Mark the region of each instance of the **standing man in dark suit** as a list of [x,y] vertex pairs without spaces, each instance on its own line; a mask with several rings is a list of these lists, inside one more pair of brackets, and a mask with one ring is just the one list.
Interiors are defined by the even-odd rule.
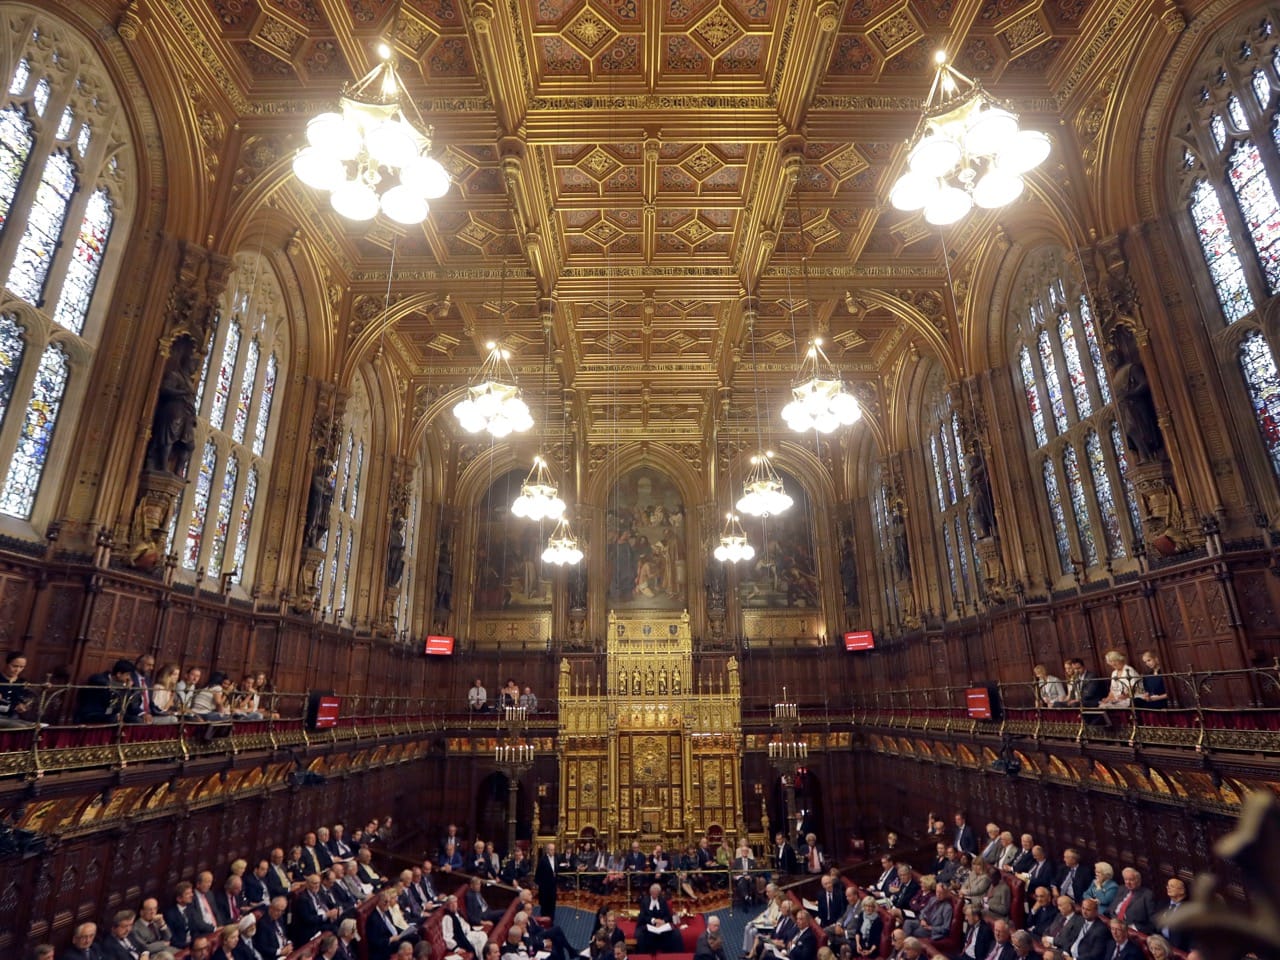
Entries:
[[798,864],[796,852],[783,833],[780,831],[775,834],[774,861],[775,871],[782,876],[798,873]]
[[1125,890],[1115,903],[1114,916],[1129,926],[1146,935],[1154,933],[1156,908],[1151,890],[1142,886],[1142,875],[1134,868],[1125,868],[1122,873]]
[[843,911],[845,904],[845,897],[835,894],[833,878],[828,874],[822,876],[820,889],[817,900],[817,916],[820,925],[824,927],[833,924]]
[[545,846],[535,871],[535,883],[538,888],[538,898],[542,916],[549,917],[554,925],[557,896],[557,880],[556,847],[554,842],[548,842]]
[[964,812],[957,811],[954,816],[956,831],[953,843],[957,850],[975,855],[977,851],[977,841],[973,829],[967,824]]

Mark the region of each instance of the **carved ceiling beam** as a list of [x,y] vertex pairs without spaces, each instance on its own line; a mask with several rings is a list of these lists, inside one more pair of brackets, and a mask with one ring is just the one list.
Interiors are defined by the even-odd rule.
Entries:
[[515,133],[520,127],[526,101],[526,94],[533,82],[521,65],[521,60],[515,48],[520,41],[521,31],[520,24],[511,22],[511,7],[492,0],[468,0],[467,5],[469,30],[482,65],[481,76],[494,107],[500,128],[507,133]]
[[[530,142],[545,143],[563,142],[569,130],[574,141],[611,143],[626,142],[644,142],[654,131],[661,130],[661,138],[667,142],[702,142],[719,139],[728,139],[741,143],[773,143],[778,137],[778,117],[776,109],[761,98],[759,106],[738,108],[724,106],[720,97],[703,107],[678,105],[667,109],[645,106],[649,101],[663,98],[646,98],[627,106],[627,98],[620,98],[624,104],[612,108],[591,98],[584,104],[570,108],[540,109],[536,99],[524,119],[521,129]],[[698,100],[703,98],[672,98],[672,100]]]
[[825,74],[845,1],[838,3],[833,0],[797,0],[798,8],[791,47],[781,75],[775,83],[780,123],[792,129],[800,129],[811,100],[820,85],[821,77]]

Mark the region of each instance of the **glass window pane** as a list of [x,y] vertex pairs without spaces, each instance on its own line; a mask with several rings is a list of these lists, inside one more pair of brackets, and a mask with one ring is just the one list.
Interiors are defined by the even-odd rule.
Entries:
[[1253,406],[1255,418],[1274,470],[1280,476],[1280,377],[1271,349],[1260,332],[1254,330],[1242,340],[1239,353],[1239,361]]
[[1267,282],[1268,291],[1273,294],[1280,292],[1280,204],[1264,168],[1259,151],[1253,141],[1241,141],[1232,151],[1229,168],[1229,179]]
[[1226,133],[1225,124],[1222,118],[1219,114],[1215,113],[1211,116],[1210,123],[1210,128],[1212,139],[1218,150],[1222,150],[1225,146],[1226,140]]
[[1019,357],[1020,369],[1024,387],[1024,394],[1031,419],[1037,447],[1043,447],[1048,441],[1045,419],[1038,386],[1035,377],[1029,350],[1025,344],[1020,348]]
[[1210,273],[1221,308],[1228,323],[1235,322],[1253,311],[1254,305],[1216,190],[1207,180],[1197,180],[1191,194],[1190,212],[1206,264]]
[[945,511],[947,505],[944,491],[941,467],[937,446],[937,436],[930,435],[930,451],[935,481],[939,511]]
[[969,565],[968,561],[969,547],[969,539],[964,536],[964,523],[958,514],[954,520],[956,535],[956,546],[959,557],[962,589],[967,600],[969,592]]
[[50,83],[48,77],[42,77],[37,83],[33,92],[33,102],[37,115],[43,116],[48,103],[51,91]]
[[0,427],[4,423],[25,352],[25,331],[12,314],[0,314]]
[[11,291],[33,305],[39,305],[54,254],[59,244],[71,197],[76,188],[75,166],[66,153],[55,153],[48,158],[27,220],[26,229],[19,243],[6,283]]
[[241,504],[241,509],[233,558],[235,566],[235,583],[241,583],[245,570],[245,564],[257,492],[258,472],[256,468],[251,468],[248,472]]
[[223,572],[223,560],[230,529],[235,500],[235,489],[238,477],[238,461],[234,454],[228,457],[221,491],[215,516],[215,525],[208,567],[211,577],[220,578]]
[[26,165],[34,140],[32,126],[24,111],[15,105],[0,111],[0,229],[6,223],[16,191]]
[[96,284],[112,227],[113,215],[111,199],[105,189],[99,189],[92,194],[87,203],[86,210],[68,268],[54,316],[55,322],[77,334],[81,333]]
[[211,495],[213,478],[217,464],[217,451],[215,445],[211,439],[205,444],[194,490],[192,511],[187,531],[182,558],[182,564],[185,569],[193,571],[197,569]]
[[69,359],[63,347],[55,342],[46,348],[40,360],[25,417],[3,490],[0,494],[0,512],[23,519],[30,517],[39,485],[47,460],[69,377]]
[[1058,375],[1050,338],[1047,330],[1041,330],[1038,339],[1038,348],[1044,380],[1058,434],[1066,433],[1069,424],[1065,400]]
[[18,62],[12,79],[8,89],[8,93],[13,96],[20,96],[25,93],[28,80],[30,76],[30,65],[27,59],[23,58]]
[[1134,544],[1144,542],[1143,529],[1135,491],[1129,476],[1126,449],[1117,421],[1112,420],[1110,427],[1111,443],[1121,478],[1122,489],[1130,521]]
[[1043,464],[1042,474],[1047,499],[1049,504],[1051,520],[1062,574],[1071,573],[1071,546],[1055,470],[1051,459],[1046,459]]
[[1112,489],[1100,440],[1096,431],[1090,430],[1086,435],[1085,447],[1108,551],[1111,558],[1122,558],[1128,556],[1122,535]]
[[1252,74],[1251,81],[1252,90],[1260,108],[1265,111],[1268,109],[1270,101],[1270,84],[1261,68],[1255,68]]
[[1236,130],[1242,133],[1248,132],[1249,124],[1242,105],[1239,99],[1235,94],[1231,94],[1228,99],[1228,112],[1231,119],[1232,123]]
[[91,125],[86,121],[81,127],[76,142],[78,152],[82,158],[87,153],[91,139]]
[[1070,312],[1064,309],[1060,314],[1058,329],[1068,378],[1076,405],[1077,415],[1081,420],[1091,415],[1092,409],[1088,384],[1082,364],[1076,339],[1073,320]]
[[338,573],[342,549],[343,536],[344,532],[343,528],[340,524],[336,530],[334,547],[330,562],[329,583],[329,592],[327,610],[331,616],[336,609],[335,604]]
[[1064,474],[1073,511],[1077,533],[1083,554],[1083,560],[1087,568],[1096,565],[1099,560],[1088,512],[1086,499],[1075,450],[1071,445],[1067,445],[1063,452]]
[[277,359],[274,352],[268,357],[262,389],[260,396],[257,417],[254,428],[253,452],[256,456],[263,456],[269,425],[277,374]]
[[1104,404],[1110,403],[1112,399],[1107,370],[1104,364],[1091,310],[1086,295],[1081,295],[1079,302],[1080,319],[1084,331],[1091,363],[1093,367],[1097,385]]
[[64,109],[55,136],[57,140],[66,140],[70,137],[71,131],[75,121],[75,115],[71,106],[67,105]]
[[212,354],[221,318],[220,313],[215,313],[206,345],[196,394],[195,403],[197,411],[202,411],[204,391],[209,375],[212,358]]
[[220,431],[223,427],[241,340],[240,324],[233,318],[228,329],[220,364],[217,372],[215,390],[212,399],[209,417],[211,425]]
[[240,391],[233,420],[232,436],[236,443],[241,443],[244,439],[251,407],[253,391],[256,385],[256,379],[260,350],[259,341],[255,338],[248,343]]
[[957,499],[954,462],[951,450],[947,440],[945,428],[939,425],[939,442],[941,446],[945,468],[946,487],[950,504],[954,505]]
[[348,585],[351,571],[352,555],[352,547],[355,536],[353,528],[346,540],[341,585],[340,599],[338,606],[349,619],[349,613],[347,606]]
[[354,451],[354,433],[349,430],[347,439],[344,460],[342,468],[342,485],[340,499],[340,507],[343,513],[348,512],[352,462]]
[[970,492],[964,447],[962,442],[960,426],[957,414],[953,412],[951,416],[951,429],[963,492],[964,497],[969,497]]

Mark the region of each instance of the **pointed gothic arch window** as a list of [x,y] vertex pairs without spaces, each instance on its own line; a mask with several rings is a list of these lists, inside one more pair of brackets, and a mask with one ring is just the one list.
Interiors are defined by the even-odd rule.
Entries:
[[323,619],[335,623],[351,622],[354,584],[353,575],[356,571],[362,513],[360,492],[364,483],[365,455],[371,436],[371,417],[367,390],[364,379],[358,376],[354,382],[343,422],[335,482],[335,489],[328,532],[321,545],[326,553],[321,579],[319,598]]
[[0,514],[35,525],[53,506],[43,492],[56,487],[71,456],[71,430],[60,424],[80,414],[106,298],[101,280],[113,278],[119,266],[107,256],[111,239],[128,226],[134,201],[134,151],[118,93],[91,43],[71,26],[45,13],[19,10],[9,32],[15,40],[11,72],[0,80],[0,272],[11,304],[0,321],[0,464]]
[[[248,582],[254,559],[255,519],[270,470],[273,401],[281,356],[288,356],[287,323],[280,286],[271,266],[257,253],[239,255],[205,345],[197,396],[197,449],[214,450],[213,459],[202,459],[195,492],[189,489],[181,499],[171,530],[186,529],[185,545],[179,550],[180,566],[186,576],[203,569],[212,581],[228,574],[235,585]],[[206,463],[210,472],[204,479]]]
[[953,407],[951,396],[943,387],[940,374],[936,372],[926,392],[925,410],[921,425],[927,433],[931,464],[937,496],[934,521],[943,554],[949,596],[943,598],[957,617],[978,600],[976,537],[973,525],[965,446],[958,414]]
[[[1033,466],[1041,481],[1048,524],[1044,541],[1053,544],[1058,576],[1070,575],[1077,563],[1084,570],[1132,558],[1141,535],[1124,446],[1099,439],[1119,435],[1112,395],[1102,357],[1099,335],[1085,290],[1061,248],[1049,247],[1034,252],[1024,262],[1013,285],[1017,294],[1010,310],[1015,387],[1023,396]],[[1127,510],[1121,514],[1115,491],[1122,491]],[[1048,417],[1043,400],[1048,397]]]

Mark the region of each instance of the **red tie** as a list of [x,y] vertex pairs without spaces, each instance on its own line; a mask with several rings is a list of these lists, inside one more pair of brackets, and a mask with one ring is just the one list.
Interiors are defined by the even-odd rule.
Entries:
[[1123,920],[1129,903],[1133,895],[1131,890],[1122,901],[1116,911],[1116,915],[1117,919]]

